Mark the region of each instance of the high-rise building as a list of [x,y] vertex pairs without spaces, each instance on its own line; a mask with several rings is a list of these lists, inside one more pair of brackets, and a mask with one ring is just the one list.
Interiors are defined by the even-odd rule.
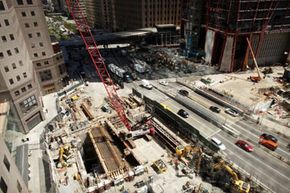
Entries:
[[219,1],[213,0],[206,0],[206,19],[205,24],[206,38],[205,43],[206,61],[219,66],[221,71],[229,72],[240,69],[244,70],[249,66],[253,66],[252,57],[249,51],[249,47],[246,40],[247,37],[250,41],[255,53],[258,65],[263,66],[270,65],[276,63],[283,63],[286,61],[289,50],[290,40],[290,0],[269,0],[265,1],[255,0],[240,0],[242,1],[230,0]]
[[11,108],[15,109],[14,116],[19,117],[20,121],[18,129],[23,132],[27,132],[44,119],[42,108],[41,94],[46,94],[60,89],[63,85],[62,80],[66,75],[62,54],[55,44],[54,48],[50,39],[44,15],[42,8],[42,4],[40,0],[0,0],[0,87],[1,93],[0,98],[0,102],[5,101],[12,101]]
[[102,28],[106,30],[117,31],[137,29],[140,28],[153,27],[160,24],[173,24],[179,26],[180,24],[181,0],[170,1],[158,0],[153,1],[145,0],[124,0],[120,1],[112,0],[87,0],[87,16],[90,24],[99,28]]
[[87,18],[89,25],[90,25],[97,28],[101,28],[107,31],[115,31],[116,27],[115,8],[115,0],[87,0],[86,3]]

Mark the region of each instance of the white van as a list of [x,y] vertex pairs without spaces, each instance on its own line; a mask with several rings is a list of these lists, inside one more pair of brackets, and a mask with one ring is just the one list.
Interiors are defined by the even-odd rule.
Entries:
[[143,79],[141,81],[142,86],[148,89],[152,89],[153,88],[152,84],[147,80]]

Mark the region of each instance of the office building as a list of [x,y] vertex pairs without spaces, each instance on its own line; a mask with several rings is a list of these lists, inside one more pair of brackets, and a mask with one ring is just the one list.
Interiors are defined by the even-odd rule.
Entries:
[[50,93],[58,90],[63,87],[62,80],[66,75],[62,54],[55,44],[54,47],[50,40],[41,2],[40,0],[0,0],[0,83],[0,89],[1,91],[0,102],[6,101],[10,101],[11,109],[15,109],[14,116],[18,117],[20,121],[18,125],[14,128],[26,133],[45,118],[42,109],[41,95]]

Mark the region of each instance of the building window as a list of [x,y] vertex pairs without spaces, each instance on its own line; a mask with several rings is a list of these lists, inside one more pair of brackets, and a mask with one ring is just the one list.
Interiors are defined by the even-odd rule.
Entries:
[[24,79],[25,78],[27,78],[27,73],[25,71],[23,74]]
[[41,65],[41,63],[37,63],[36,66],[40,67]]
[[21,66],[23,66],[23,63],[20,59],[19,64]]
[[20,107],[23,113],[25,113],[31,109],[35,106],[37,106],[37,101],[35,96],[33,94],[32,96],[26,99],[20,103],[19,104]]
[[19,96],[20,94],[20,92],[18,90],[14,92],[15,96]]
[[31,45],[31,48],[35,48],[35,44],[33,42]]
[[64,71],[63,65],[59,65],[58,68],[59,66],[59,71],[61,75],[65,72]]
[[23,5],[23,0],[17,0],[17,4],[19,5]]
[[31,11],[31,16],[35,16],[35,12],[33,11]]
[[21,90],[22,92],[26,92],[26,88],[24,87],[22,87]]
[[5,72],[8,72],[9,70],[8,66],[5,66],[4,68]]
[[40,32],[37,32],[37,37],[41,37],[41,36]]
[[36,22],[33,23],[35,28],[36,27],[38,26],[38,23]]
[[25,17],[26,17],[26,13],[25,12],[21,12],[22,16]]
[[27,85],[28,89],[31,89],[33,87],[31,86],[33,85],[29,84]]
[[10,170],[10,164],[6,156],[7,155],[4,155],[4,159],[3,162],[8,171]]
[[44,52],[42,52],[42,56],[46,56],[46,53]]
[[43,47],[43,43],[41,42],[39,42],[39,46],[42,47]]
[[11,50],[7,50],[8,57],[9,56],[13,55],[12,54]]
[[32,38],[33,37],[31,33],[29,33],[28,36],[30,38]]
[[17,81],[20,81],[21,80],[19,75],[16,76]]
[[7,42],[6,36],[3,36],[1,37],[3,42]]
[[12,68],[15,69],[16,69],[16,64],[14,63],[12,63]]
[[9,26],[9,22],[8,19],[5,19],[4,22],[6,26]]
[[45,61],[44,64],[47,65],[50,63],[47,61]]
[[18,180],[17,181],[17,186],[18,192],[22,192],[22,188]]
[[33,4],[32,1],[33,0],[27,0],[27,4]]
[[15,83],[14,82],[13,79],[9,79],[9,82],[11,85]]
[[31,26],[27,23],[25,23],[25,27],[28,28]]
[[18,48],[14,48],[16,54],[20,53],[19,52],[19,49]]
[[4,1],[0,1],[0,11],[4,11],[5,9],[3,2]]
[[0,53],[0,59],[3,59],[4,57],[4,55],[1,51]]
[[42,71],[38,74],[40,74],[40,78],[42,82],[50,80],[52,80],[52,77],[51,70],[46,70]]
[[7,193],[8,192],[8,188],[6,183],[2,177],[1,176],[0,185],[0,189],[1,189],[3,193]]
[[34,53],[34,57],[38,57],[38,54],[36,53]]
[[14,36],[15,35],[11,34],[9,35],[11,40],[15,40]]

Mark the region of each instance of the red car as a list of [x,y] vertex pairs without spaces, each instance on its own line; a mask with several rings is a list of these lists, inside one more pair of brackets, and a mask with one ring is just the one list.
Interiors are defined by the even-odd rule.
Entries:
[[253,146],[252,146],[247,142],[243,140],[238,140],[235,144],[241,148],[248,152],[252,152],[254,150]]

